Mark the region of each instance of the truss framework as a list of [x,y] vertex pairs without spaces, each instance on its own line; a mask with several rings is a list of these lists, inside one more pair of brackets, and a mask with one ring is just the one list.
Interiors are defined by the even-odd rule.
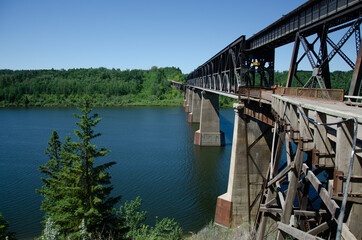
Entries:
[[[263,186],[259,209],[254,225],[254,231],[258,240],[269,238],[273,232],[277,239],[283,239],[288,235],[298,239],[335,239],[337,220],[341,210],[339,202],[341,194],[344,190],[348,152],[351,148],[351,143],[353,124],[349,122],[342,123],[337,128],[335,144],[328,138],[328,127],[323,125],[311,125],[305,116],[315,114],[315,122],[327,123],[327,113],[315,111],[309,115],[310,109],[298,107],[292,103],[277,98],[273,98],[274,115],[276,120],[274,128],[273,151],[266,180]],[[353,175],[352,185],[348,189],[349,201],[355,201],[361,203],[362,196],[360,192],[362,178]],[[286,162],[281,161],[283,152],[286,156]],[[360,163],[355,170],[356,174],[361,168]]]

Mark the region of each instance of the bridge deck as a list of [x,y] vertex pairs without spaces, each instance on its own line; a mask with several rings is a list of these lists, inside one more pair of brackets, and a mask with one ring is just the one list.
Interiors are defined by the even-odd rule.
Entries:
[[274,94],[274,97],[284,101],[292,103],[300,106],[300,107],[315,111],[322,112],[326,113],[327,115],[332,116],[339,118],[349,118],[353,117],[356,118],[359,124],[362,124],[362,108],[355,107],[346,105],[345,103],[336,101],[320,100],[296,97],[294,96],[283,96]]

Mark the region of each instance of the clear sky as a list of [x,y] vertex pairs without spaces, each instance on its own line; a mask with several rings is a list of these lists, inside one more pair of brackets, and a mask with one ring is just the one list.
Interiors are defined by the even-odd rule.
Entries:
[[[0,69],[59,69],[100,67],[126,69],[149,69],[153,66],[163,67],[170,66],[178,67],[185,73],[189,73],[241,35],[245,35],[248,38],[305,2],[305,0],[261,0],[257,1],[233,0],[126,0],[0,0]],[[288,70],[292,46],[287,46],[276,50],[276,70]]]

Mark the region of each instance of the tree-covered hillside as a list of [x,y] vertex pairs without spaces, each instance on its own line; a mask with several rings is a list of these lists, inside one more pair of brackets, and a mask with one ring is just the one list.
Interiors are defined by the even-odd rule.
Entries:
[[89,95],[92,99],[92,104],[96,106],[146,105],[182,105],[182,94],[171,88],[171,80],[180,81],[184,81],[185,77],[182,73],[180,69],[173,67],[161,68],[153,67],[149,70],[125,70],[100,68],[94,69],[45,70],[20,70],[16,71],[8,70],[0,70],[0,105],[5,106],[75,106],[83,96]]
[[[0,70],[0,106],[76,106],[79,101],[86,95],[91,97],[93,106],[119,106],[142,105],[157,105],[180,106],[183,102],[183,95],[171,87],[171,80],[184,82],[186,77],[179,68],[171,67],[161,68],[153,67],[149,70],[125,70],[100,68],[94,69],[44,70]],[[331,73],[331,80],[332,88],[344,89],[347,94],[353,72],[336,71]],[[274,76],[276,85],[286,86],[288,71],[280,72],[276,71]],[[311,77],[312,72],[298,72],[298,78],[305,82]],[[220,106],[231,106],[233,101],[225,97],[220,97]],[[295,79],[292,86],[301,87]]]

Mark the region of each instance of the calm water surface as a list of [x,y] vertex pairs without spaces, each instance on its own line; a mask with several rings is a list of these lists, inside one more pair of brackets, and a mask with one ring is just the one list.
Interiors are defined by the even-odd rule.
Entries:
[[[95,129],[103,135],[93,142],[99,147],[107,147],[112,153],[97,161],[114,161],[118,163],[110,169],[114,188],[113,195],[122,195],[122,203],[126,200],[132,200],[139,196],[143,199],[143,209],[148,211],[147,224],[153,224],[155,216],[176,218],[185,232],[196,231],[213,219],[217,196],[226,193],[232,140],[234,115],[232,108],[220,110],[221,130],[225,132],[226,142],[226,147],[205,147],[201,148],[193,145],[193,134],[198,128],[198,124],[188,125],[184,108],[118,108],[94,109],[103,119]],[[0,109],[0,210],[11,225],[11,230],[16,232],[19,239],[32,239],[41,234],[43,214],[39,209],[43,198],[35,193],[35,189],[40,188],[42,184],[38,166],[44,164],[48,160],[44,152],[52,130],[57,130],[62,142],[69,133],[75,139],[73,131],[76,127],[73,112],[79,112],[75,109]]]

